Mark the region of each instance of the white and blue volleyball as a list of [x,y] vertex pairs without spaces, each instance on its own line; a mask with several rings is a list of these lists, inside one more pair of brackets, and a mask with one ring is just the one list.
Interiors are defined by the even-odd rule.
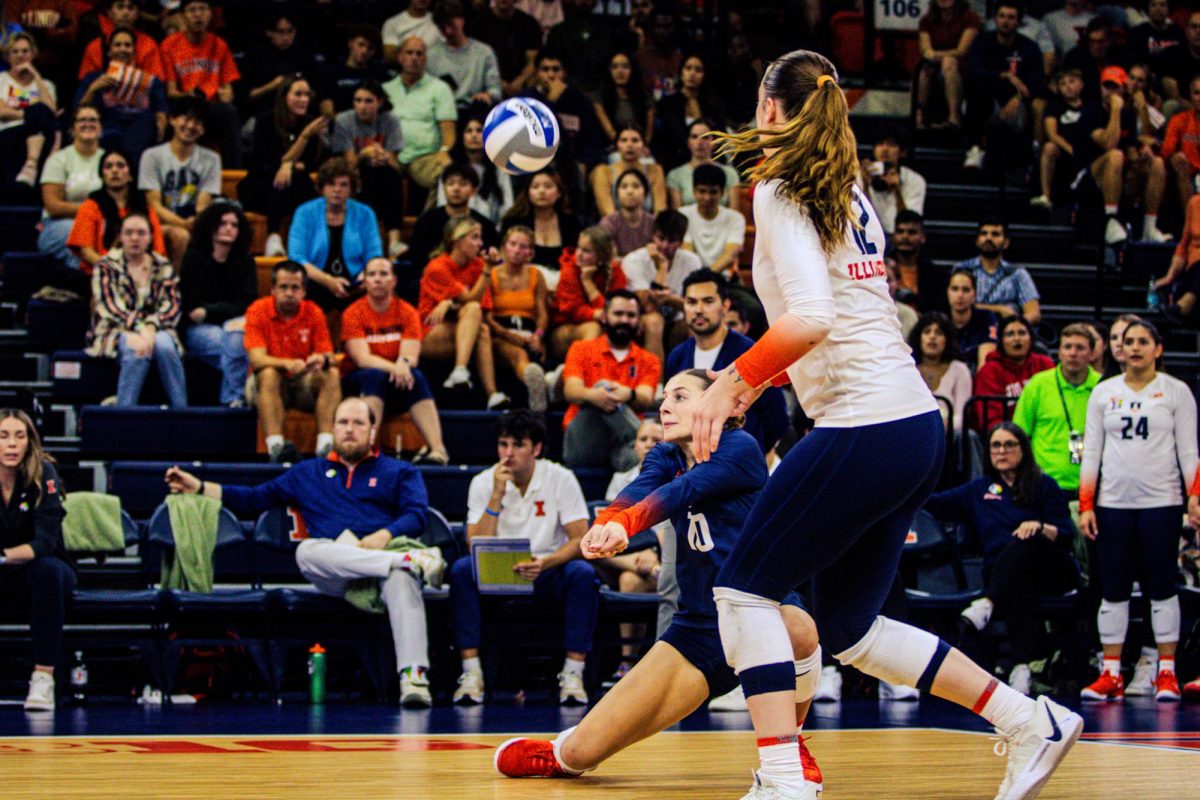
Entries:
[[484,148],[487,155],[499,168],[512,175],[524,175],[536,172],[550,164],[560,143],[560,129],[554,113],[543,103],[531,98],[510,98],[496,105],[486,118],[483,132]]

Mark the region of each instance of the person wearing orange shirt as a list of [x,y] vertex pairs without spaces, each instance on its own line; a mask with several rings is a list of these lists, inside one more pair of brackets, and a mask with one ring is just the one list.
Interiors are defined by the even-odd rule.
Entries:
[[490,331],[483,323],[482,300],[490,275],[490,268],[481,256],[483,247],[482,226],[472,217],[457,217],[446,222],[440,253],[429,262],[420,281],[418,313],[425,327],[424,351],[427,357],[439,361],[453,360],[454,366],[443,386],[448,389],[471,389],[472,377],[467,365],[473,353],[480,380],[487,395],[487,410],[498,410],[509,406],[509,397],[497,389]]
[[246,311],[244,342],[253,376],[246,387],[249,399],[257,409],[272,462],[297,461],[298,454],[294,445],[285,442],[283,432],[285,407],[315,410],[318,432],[316,451],[318,457],[325,457],[332,450],[334,413],[341,400],[339,374],[333,360],[333,346],[324,314],[316,304],[304,299],[306,279],[304,267],[293,261],[283,261],[273,267],[271,295],[255,301]]
[[1191,197],[1187,202],[1185,220],[1180,240],[1175,250],[1167,272],[1163,277],[1155,281],[1155,289],[1173,288],[1174,301],[1163,309],[1164,315],[1176,323],[1191,315],[1196,305],[1197,298],[1200,294],[1200,244],[1200,194]]
[[1161,151],[1162,158],[1167,161],[1176,178],[1177,189],[1180,195],[1182,205],[1186,206],[1195,189],[1194,178],[1200,170],[1200,76],[1196,76],[1189,85],[1191,107],[1178,112],[1169,120]]
[[67,247],[80,259],[79,268],[87,277],[92,274],[94,267],[116,242],[121,221],[130,211],[144,213],[151,223],[153,252],[166,257],[167,253],[160,221],[153,209],[149,208],[144,195],[132,188],[132,169],[127,157],[118,151],[104,153],[99,166],[102,188],[90,194],[80,206],[67,239]]
[[210,104],[210,131],[218,141],[224,167],[230,169],[240,169],[242,165],[240,138],[241,121],[234,103],[233,83],[241,77],[227,43],[209,30],[212,19],[212,9],[209,0],[184,0],[180,8],[184,18],[185,30],[166,37],[160,47],[169,98],[195,94],[202,95]]
[[626,288],[626,279],[619,261],[615,259],[615,242],[606,228],[597,224],[582,231],[578,238],[576,248],[563,258],[556,295],[555,327],[551,339],[551,351],[556,358],[564,356],[573,342],[601,336],[605,305],[604,298],[607,291]]
[[639,461],[634,445],[640,422],[639,412],[648,410],[653,406],[655,389],[659,382],[662,370],[659,359],[633,341],[639,326],[640,307],[637,296],[631,291],[620,289],[607,293],[604,321],[604,335],[595,339],[575,342],[568,351],[563,371],[564,397],[571,404],[564,418],[563,462],[568,467],[608,466],[617,471],[629,470]]
[[140,13],[138,3],[133,0],[106,0],[106,14],[99,16],[101,35],[91,41],[85,46],[78,74],[80,81],[90,73],[102,71],[105,67],[105,52],[109,41],[116,30],[130,30],[135,38],[133,65],[138,69],[161,80],[166,80],[158,44],[152,37],[135,29]]
[[482,304],[486,324],[491,333],[494,355],[508,365],[516,376],[523,380],[527,390],[529,408],[536,413],[544,412],[547,406],[546,377],[542,362],[545,357],[544,336],[549,323],[548,294],[545,280],[540,270],[531,262],[535,235],[531,229],[519,225],[508,228],[503,237],[503,262],[490,272]]
[[350,305],[342,315],[341,338],[346,358],[342,360],[343,392],[346,397],[360,396],[366,401],[375,418],[382,421],[385,408],[394,413],[408,412],[426,444],[413,459],[414,463],[448,464],[449,458],[443,440],[438,413],[427,380],[417,366],[420,354],[423,329],[418,313],[409,303],[395,296],[397,279],[390,261],[382,256],[369,260],[363,271],[366,294]]

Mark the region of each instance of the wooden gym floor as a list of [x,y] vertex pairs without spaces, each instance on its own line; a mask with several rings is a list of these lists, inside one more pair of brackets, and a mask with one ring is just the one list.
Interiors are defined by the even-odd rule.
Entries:
[[[132,736],[24,737],[0,738],[0,796],[7,798],[171,798],[180,800],[226,798],[443,798],[447,800],[555,800],[571,798],[739,799],[748,788],[756,754],[751,734],[745,732],[665,733],[647,740],[612,759],[597,772],[578,780],[507,780],[494,773],[492,751],[506,735],[468,735]],[[992,754],[993,740],[982,734],[936,729],[818,730],[809,743],[825,773],[825,800],[992,798],[1003,775],[1004,760]],[[1081,740],[1041,796],[1047,800],[1123,798],[1175,800],[1196,795],[1200,774],[1200,749],[1173,749]],[[1179,748],[1200,748],[1187,734],[1169,742]]]

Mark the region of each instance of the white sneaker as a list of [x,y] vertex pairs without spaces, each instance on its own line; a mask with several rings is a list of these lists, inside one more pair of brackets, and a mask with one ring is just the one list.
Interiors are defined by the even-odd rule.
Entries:
[[589,701],[583,682],[582,676],[574,672],[564,671],[558,675],[560,694],[560,705],[571,705],[576,704],[587,705]]
[[817,800],[821,794],[817,785],[805,780],[801,793],[787,793],[769,777],[763,775],[757,770],[753,772],[754,784],[742,800]]
[[547,389],[547,398],[549,403],[561,403],[564,399],[561,378],[564,365],[560,365],[544,375]]
[[1025,663],[1017,663],[1013,668],[1009,676],[1008,683],[1010,687],[1016,691],[1028,696],[1030,695],[1032,688],[1032,674],[1029,665]]
[[812,699],[816,702],[840,702],[843,679],[837,667],[833,665],[822,667],[818,687]]
[[477,670],[464,670],[458,680],[458,686],[453,695],[453,704],[481,704],[484,700],[484,685],[482,673]]
[[425,670],[423,667],[415,666],[403,669],[399,674],[400,694],[400,704],[405,707],[412,708],[428,708],[432,706],[432,699]]
[[29,683],[29,691],[24,703],[24,710],[29,711],[54,711],[56,702],[55,683],[54,677],[49,673],[36,669],[32,674]]
[[977,145],[973,145],[967,152],[963,164],[963,168],[968,169],[982,169],[985,157],[985,151]]
[[440,588],[442,584],[446,563],[441,551],[438,547],[429,547],[404,551],[396,554],[400,557],[399,567],[408,571],[428,585],[434,588]]
[[530,410],[535,413],[544,413],[547,407],[547,396],[546,375],[541,364],[529,363],[524,371],[523,380],[528,393],[528,405]]
[[1173,237],[1169,234],[1161,232],[1156,226],[1144,225],[1142,239],[1144,241],[1155,243],[1163,243],[1172,241]]
[[748,706],[741,686],[739,685],[726,694],[715,698],[710,701],[707,707],[710,712],[743,712],[748,710]]
[[987,625],[990,619],[994,609],[994,603],[988,597],[981,597],[972,602],[969,606],[960,613],[960,616],[966,620],[977,630],[982,631]]
[[511,404],[511,399],[504,393],[498,391],[491,394],[488,399],[486,407],[488,411],[495,410],[500,410],[507,409]]
[[1152,696],[1156,693],[1155,681],[1157,674],[1157,657],[1143,654],[1136,664],[1132,679],[1125,687],[1125,694],[1133,696]]
[[459,387],[472,388],[471,374],[468,368],[464,366],[455,366],[443,384],[443,387],[447,389],[454,389]]
[[268,257],[285,257],[287,253],[280,234],[276,233],[271,233],[266,240],[265,246],[264,255]]
[[1109,217],[1105,227],[1105,243],[1108,245],[1114,245],[1119,244],[1127,240],[1128,234],[1123,224],[1115,217]]
[[388,249],[388,258],[392,260],[398,259],[408,251],[409,247],[407,244],[401,241],[390,242]]
[[900,684],[894,684],[880,680],[878,690],[878,699],[881,701],[887,700],[894,701],[907,702],[918,701],[920,698],[920,692],[918,689]]
[[1041,695],[1038,699],[1034,719],[1010,735],[1002,734],[993,751],[1000,756],[1008,755],[1006,775],[994,800],[1023,800],[1036,797],[1066,754],[1078,738],[1083,728],[1083,720],[1079,715]]
[[1034,208],[1042,209],[1048,212],[1053,210],[1053,204],[1049,197],[1045,195],[1040,195],[1029,200],[1029,205]]

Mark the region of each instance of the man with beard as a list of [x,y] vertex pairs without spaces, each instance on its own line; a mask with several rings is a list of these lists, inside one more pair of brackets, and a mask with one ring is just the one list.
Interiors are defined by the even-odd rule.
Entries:
[[656,386],[660,383],[661,363],[656,357],[633,341],[638,328],[640,310],[637,296],[626,289],[617,289],[607,293],[603,324],[604,334],[595,339],[575,341],[568,350],[563,371],[564,397],[571,404],[564,417],[564,463],[569,467],[610,467],[618,472],[629,469],[639,462],[633,445],[640,422],[639,412],[652,408]]
[[[706,268],[692,273],[685,279],[683,286],[685,320],[692,336],[674,348],[668,356],[663,377],[664,384],[677,373],[696,368],[719,372],[752,347],[755,341],[726,327],[725,318],[730,306],[728,281],[720,274]],[[775,446],[788,424],[786,403],[781,388],[768,387],[758,401],[747,410],[745,423],[742,429],[751,434],[765,454]]]
[[1016,315],[1022,316],[1032,325],[1037,325],[1041,319],[1039,295],[1031,277],[1025,268],[1007,263],[1002,257],[1010,243],[1007,233],[1007,225],[1000,217],[988,216],[979,223],[976,244],[979,256],[956,263],[953,270],[970,269],[975,277],[977,296],[975,308],[994,312],[1001,319]]
[[428,707],[432,704],[426,672],[429,663],[425,612],[421,591],[421,581],[438,587],[446,565],[437,547],[402,550],[385,549],[395,536],[419,537],[423,533],[427,514],[427,494],[421,475],[413,465],[383,455],[374,444],[378,421],[363,398],[349,398],[341,402],[335,413],[335,445],[328,457],[301,461],[279,477],[255,487],[227,486],[203,480],[174,466],[167,470],[165,478],[172,492],[205,494],[242,515],[256,515],[271,508],[289,505],[299,508],[309,533],[296,549],[295,559],[302,575],[324,594],[343,596],[351,581],[363,578],[377,578],[391,626],[403,705]]
[[[893,254],[896,265],[899,300],[914,305],[920,312],[946,311],[945,281],[939,279],[932,261],[922,252],[926,239],[922,214],[909,209],[897,212],[892,240]],[[915,295],[915,303],[911,300]]]

